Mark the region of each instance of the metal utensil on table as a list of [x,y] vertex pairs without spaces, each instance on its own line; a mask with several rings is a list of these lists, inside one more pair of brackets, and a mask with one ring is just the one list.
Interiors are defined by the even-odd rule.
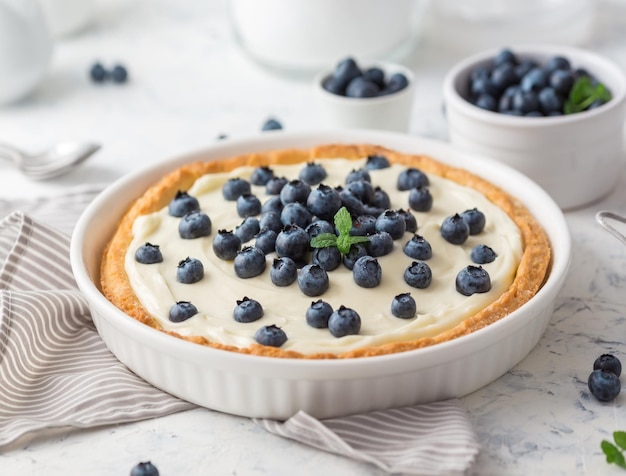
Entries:
[[599,211],[596,215],[596,221],[606,230],[626,245],[626,235],[610,224],[610,220],[626,224],[626,217],[624,217],[615,213],[607,211]]
[[95,153],[102,146],[94,143],[62,142],[40,153],[34,154],[29,154],[22,151],[11,145],[0,143],[0,159],[4,159],[11,160],[21,171],[25,175],[36,180],[43,180],[55,177],[63,174],[69,171]]

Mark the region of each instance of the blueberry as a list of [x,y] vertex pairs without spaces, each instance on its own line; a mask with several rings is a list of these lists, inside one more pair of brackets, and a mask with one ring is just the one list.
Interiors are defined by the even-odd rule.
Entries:
[[373,186],[370,182],[363,180],[356,180],[346,184],[345,190],[350,192],[354,194],[363,204],[372,204],[375,197],[375,190]]
[[242,218],[259,215],[261,212],[262,205],[260,200],[255,195],[248,193],[244,193],[238,197],[236,203],[236,207],[238,215]]
[[107,79],[108,75],[107,71],[101,63],[97,62],[91,66],[89,73],[90,77],[93,81],[98,83],[103,82]]
[[429,180],[426,174],[425,174],[420,170],[416,168],[409,168],[402,171],[399,175],[397,181],[397,189],[401,191],[406,191],[418,187],[424,187],[429,185]]
[[571,69],[571,65],[568,59],[562,56],[552,56],[546,63],[544,68],[546,72],[550,74],[557,70],[568,71]]
[[381,91],[379,87],[375,83],[364,78],[361,76],[353,79],[349,82],[346,88],[345,95],[352,98],[366,98],[375,97],[379,95]]
[[206,213],[199,211],[192,211],[182,217],[179,223],[178,229],[180,237],[184,239],[194,239],[209,236],[212,230],[212,224],[210,218]]
[[334,234],[335,230],[334,226],[329,222],[325,220],[316,220],[309,225],[305,229],[310,239],[312,239],[317,236],[324,233],[329,233]]
[[262,214],[259,220],[259,225],[260,229],[267,229],[272,230],[278,233],[282,230],[283,226],[281,219],[280,214],[272,211],[269,211]]
[[339,267],[342,262],[341,252],[336,247],[332,246],[334,247],[316,248],[314,249],[312,255],[312,263],[321,266],[324,270],[329,271],[335,270]]
[[276,119],[272,118],[268,118],[262,125],[261,130],[263,131],[278,130],[282,130],[283,128],[282,124]]
[[471,249],[470,256],[471,260],[476,264],[484,264],[489,263],[494,261],[497,255],[492,248],[484,244],[480,244]]
[[128,77],[128,72],[126,68],[122,65],[118,64],[113,67],[113,68],[111,72],[111,77],[114,82],[119,83],[124,83],[127,81]]
[[155,465],[148,461],[149,462],[141,462],[134,466],[131,470],[130,476],[159,476],[159,472]]
[[384,71],[380,68],[376,67],[371,67],[363,71],[362,76],[363,78],[376,84],[379,88],[383,88],[385,84],[385,75]]
[[255,242],[254,246],[262,250],[266,255],[275,251],[275,242],[277,237],[277,233],[273,230],[264,228],[255,236]]
[[250,184],[258,186],[266,186],[269,181],[274,177],[274,172],[270,167],[266,166],[260,166],[253,170],[250,179]]
[[279,257],[287,256],[297,262],[303,261],[308,253],[310,241],[308,233],[302,228],[295,225],[286,225],[282,231],[278,234],[275,247],[276,252]]
[[520,85],[514,85],[508,87],[502,94],[499,99],[498,103],[497,112],[513,111],[513,98],[517,92],[521,91]]
[[338,82],[338,84],[345,88],[351,80],[361,75],[362,73],[355,60],[351,57],[347,57],[339,62],[334,69],[332,77]]
[[515,69],[515,65],[512,63],[503,63],[495,68],[492,72],[491,77],[492,82],[499,91],[503,91],[509,86],[516,83],[518,79]]
[[529,71],[521,78],[520,83],[521,90],[524,92],[538,91],[544,87],[548,85],[548,79],[544,70],[539,67],[535,67]]
[[398,213],[401,215],[405,222],[406,226],[406,231],[412,233],[417,232],[418,227],[417,220],[413,214],[409,210],[401,209],[397,209]]
[[471,82],[470,87],[470,92],[472,97],[476,98],[484,94],[489,95],[494,97],[498,95],[498,89],[493,83],[489,77],[479,77]]
[[572,72],[567,70],[557,69],[550,75],[549,80],[549,85],[559,94],[563,96],[568,96],[573,85],[575,80],[574,76]]
[[272,177],[266,184],[266,194],[271,195],[279,195],[282,189],[289,181],[286,177]]
[[306,296],[319,296],[328,290],[329,284],[329,280],[327,272],[320,266],[316,264],[307,264],[299,272],[297,280],[300,289]]
[[138,248],[135,253],[135,260],[142,264],[153,264],[163,262],[163,257],[159,245],[154,245],[147,242]]
[[553,112],[561,112],[563,108],[563,100],[557,93],[554,88],[550,87],[546,87],[539,91],[538,98],[540,106],[541,111],[545,114],[549,114]]
[[200,206],[198,200],[194,197],[190,195],[186,192],[178,190],[174,198],[170,202],[168,206],[168,211],[169,215],[176,217],[182,217],[189,212],[196,211],[200,210]]
[[352,217],[357,217],[364,214],[364,205],[360,198],[356,195],[350,191],[340,188],[339,192],[342,202],[342,206],[346,208]]
[[290,257],[281,257],[273,260],[270,270],[270,278],[273,284],[281,287],[288,286],[296,280],[297,276],[297,265]]
[[482,94],[477,97],[474,103],[479,108],[494,112],[498,110],[498,103],[494,96],[486,94]]
[[388,159],[384,156],[379,154],[369,155],[366,160],[365,169],[368,170],[375,170],[384,169],[390,167],[390,163]]
[[168,317],[171,322],[182,322],[192,317],[198,313],[197,309],[191,302],[187,301],[178,301],[170,308]]
[[202,262],[195,258],[188,257],[179,262],[177,268],[177,281],[186,284],[191,284],[200,281],[204,275],[204,268]]
[[280,218],[280,215],[284,206],[279,196],[275,195],[266,200],[263,204],[261,209],[261,213],[264,214],[270,212],[276,213]]
[[431,210],[433,203],[433,198],[428,187],[421,187],[412,188],[409,194],[408,201],[410,208],[416,211],[422,212],[426,212]]
[[514,65],[518,63],[517,59],[515,55],[511,50],[507,48],[502,48],[496,55],[493,60],[493,66],[497,67],[504,64],[509,64]]
[[382,269],[377,259],[370,256],[361,256],[355,263],[353,269],[353,277],[356,284],[361,287],[366,288],[372,288],[380,285],[382,277]]
[[352,227],[349,234],[353,236],[367,236],[376,233],[376,218],[371,215],[361,215],[354,219],[353,222]]
[[341,305],[339,309],[335,310],[331,315],[328,322],[328,327],[330,332],[333,336],[338,338],[350,335],[356,335],[360,332],[361,326],[361,319],[358,313],[352,309]]
[[248,323],[256,321],[262,317],[264,313],[264,310],[259,302],[246,296],[241,300],[237,300],[233,313],[233,317],[237,322],[244,323]]
[[264,252],[260,249],[255,247],[246,246],[234,257],[234,270],[237,276],[244,279],[251,278],[262,274],[266,267],[266,260]]
[[213,239],[212,248],[215,254],[219,259],[226,260],[233,260],[241,248],[242,242],[240,238],[231,231],[221,229],[223,230],[218,230],[217,236]]
[[466,296],[469,296],[475,293],[483,293],[488,292],[491,288],[491,283],[489,275],[481,266],[477,266],[470,265],[458,272],[456,279],[456,290],[460,293]]
[[262,326],[264,327],[259,328],[255,334],[254,338],[256,342],[262,345],[274,347],[280,347],[288,340],[286,333],[280,328],[275,325]]
[[600,401],[607,402],[614,400],[619,394],[621,390],[621,383],[619,377],[613,373],[605,370],[598,369],[591,372],[588,378],[588,387],[593,396]]
[[366,169],[354,169],[350,172],[349,172],[345,179],[345,183],[347,184],[354,181],[363,180],[371,183],[371,177],[369,173]]
[[364,203],[363,210],[363,214],[372,216],[377,217],[384,213],[387,209],[380,208],[373,205],[365,204]]
[[486,219],[484,214],[476,208],[468,209],[461,213],[461,216],[466,223],[468,224],[469,228],[469,235],[477,235],[483,231],[486,223]]
[[309,185],[303,181],[296,179],[297,180],[292,180],[285,184],[281,190],[279,195],[283,205],[294,202],[305,203],[311,191],[311,189]]
[[393,239],[395,240],[403,237],[406,230],[406,223],[403,217],[395,210],[387,210],[376,218],[376,231],[385,231],[390,234]]
[[234,231],[235,235],[239,237],[242,244],[247,242],[253,239],[256,234],[260,231],[260,224],[259,220],[255,217],[246,217],[240,225],[236,226]]
[[518,81],[531,70],[539,66],[536,61],[529,59],[523,59],[515,66],[515,70],[518,80]]
[[338,191],[324,184],[320,184],[316,189],[312,190],[307,199],[307,208],[312,214],[323,220],[332,220],[337,212],[342,206],[342,198]]
[[379,187],[375,187],[374,192],[374,197],[371,205],[383,209],[387,209],[391,208],[391,201],[388,193]]
[[385,95],[395,93],[404,89],[408,86],[409,82],[407,77],[402,73],[397,72],[391,75],[388,80],[387,83],[381,93]]
[[487,79],[490,75],[490,70],[491,69],[486,66],[482,65],[479,65],[471,69],[469,77],[471,82],[481,77],[487,77]]
[[250,193],[251,191],[250,183],[244,179],[240,178],[230,178],[223,186],[222,191],[224,199],[228,201],[234,201],[238,199],[242,195],[246,193]]
[[337,95],[341,96],[345,96],[346,89],[346,85],[342,80],[337,78],[333,76],[327,76],[322,82],[322,88],[331,93]]
[[353,270],[356,261],[360,258],[364,256],[368,256],[368,252],[366,246],[363,244],[359,243],[351,246],[349,251],[343,258],[343,262],[344,266],[350,270]]
[[464,243],[470,235],[470,227],[460,214],[456,214],[445,218],[441,225],[440,230],[441,236],[447,241],[452,244],[459,245]]
[[513,96],[512,101],[513,109],[523,114],[526,114],[530,112],[539,111],[540,105],[538,97],[538,93],[534,91],[525,91],[521,90],[516,92]]
[[430,259],[432,256],[432,248],[430,244],[424,237],[420,235],[414,234],[412,238],[404,244],[403,250],[406,255],[414,259],[421,261]]
[[285,204],[281,213],[280,218],[283,225],[296,225],[304,229],[313,221],[313,217],[310,211],[302,203],[296,202]]
[[390,234],[384,231],[380,231],[373,234],[369,235],[369,241],[365,245],[368,251],[368,255],[375,258],[387,255],[393,251],[393,240]]
[[328,303],[320,299],[311,303],[311,306],[307,310],[305,315],[307,324],[312,327],[317,328],[327,328],[329,319],[333,311],[332,306]]
[[306,184],[310,186],[319,184],[327,177],[327,173],[323,166],[314,162],[310,162],[305,165],[305,167],[299,171],[299,179]]
[[415,288],[424,289],[431,285],[432,279],[432,272],[430,268],[426,263],[419,261],[413,261],[406,269],[404,273],[404,279],[407,284]]
[[406,319],[410,319],[416,316],[416,303],[413,297],[408,293],[404,293],[397,295],[393,298],[391,306],[391,311],[394,316],[398,318]]
[[620,360],[612,354],[603,354],[595,360],[593,366],[593,370],[603,370],[608,371],[614,374],[619,377],[621,374],[622,368]]

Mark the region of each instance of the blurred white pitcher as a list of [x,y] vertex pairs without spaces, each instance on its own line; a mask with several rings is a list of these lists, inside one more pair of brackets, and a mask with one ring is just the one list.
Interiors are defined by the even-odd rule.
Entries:
[[0,105],[11,103],[24,97],[32,91],[42,80],[47,70],[53,49],[53,43],[39,3],[35,0],[0,0]]

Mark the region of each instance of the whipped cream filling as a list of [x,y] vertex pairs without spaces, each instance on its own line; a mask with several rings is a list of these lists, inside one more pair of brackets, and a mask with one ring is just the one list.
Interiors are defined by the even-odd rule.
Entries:
[[[277,287],[270,280],[269,272],[275,253],[267,254],[267,270],[258,277],[243,279],[236,276],[232,261],[222,261],[212,251],[212,242],[219,229],[232,230],[243,221],[236,213],[236,203],[225,201],[222,196],[222,186],[231,177],[249,178],[255,167],[242,167],[227,173],[209,174],[199,178],[188,192],[199,200],[201,208],[212,220],[212,234],[208,237],[191,240],[181,239],[178,234],[178,219],[169,215],[167,208],[137,218],[133,227],[133,238],[125,258],[125,266],[132,288],[147,311],[155,317],[165,329],[187,336],[203,336],[212,341],[243,348],[254,343],[254,333],[262,326],[273,324],[283,329],[289,339],[281,348],[308,354],[323,352],[339,353],[359,348],[434,336],[453,327],[493,302],[512,284],[521,257],[523,245],[519,229],[506,213],[475,190],[429,173],[433,207],[429,212],[412,212],[418,223],[418,232],[432,245],[433,257],[426,261],[432,271],[432,284],[426,289],[413,288],[404,282],[403,272],[414,260],[403,253],[402,247],[414,234],[407,232],[403,238],[395,241],[392,253],[378,258],[382,271],[382,282],[378,287],[366,289],[355,284],[351,271],[343,266],[329,273],[330,286],[327,292],[316,298],[303,295],[296,282],[287,287]],[[312,328],[306,323],[305,310],[317,299],[328,301],[335,310],[341,305],[354,309],[361,316],[362,326],[359,334],[335,339],[327,329]],[[456,291],[455,278],[461,269],[472,263],[469,251],[478,244],[488,245],[498,254],[494,262],[482,265],[489,273],[492,285],[490,292],[465,296]],[[472,236],[462,245],[452,245],[441,237],[439,229],[444,218],[475,207],[486,215],[486,226],[482,233]],[[370,171],[373,186],[379,186],[389,194],[393,209],[408,208],[408,191],[397,191],[397,175],[407,167],[393,165],[386,169]],[[316,159],[329,173],[323,183],[333,186],[343,185],[347,173],[365,165],[365,159],[358,161],[340,159]],[[236,302],[245,296],[258,300],[264,310],[264,317],[252,323],[239,323],[232,318]],[[195,284],[182,284],[176,281],[177,264],[188,256],[203,261],[205,277]],[[401,293],[411,293],[417,304],[417,316],[411,319],[396,318],[391,312],[392,298]],[[135,262],[134,251],[146,242],[159,245],[164,258],[162,263],[146,265]],[[199,309],[198,314],[180,324],[168,320],[169,309],[178,301],[190,301]],[[271,166],[275,175],[296,178],[304,164]],[[262,186],[252,186],[252,192],[265,202],[269,197]]]

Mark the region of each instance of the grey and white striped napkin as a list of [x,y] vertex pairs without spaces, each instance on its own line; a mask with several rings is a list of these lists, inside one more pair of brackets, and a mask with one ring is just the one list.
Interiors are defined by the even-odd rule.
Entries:
[[[108,350],[99,337],[90,317],[88,306],[76,287],[69,263],[69,234],[80,213],[102,188],[93,186],[80,188],[53,199],[14,202],[0,200],[0,227],[0,449],[23,437],[52,428],[87,427],[128,422],[165,415],[195,407],[151,386],[124,367]],[[466,412],[458,400],[448,401],[320,421],[301,411],[286,422],[257,420],[258,424],[273,434],[293,439],[317,448],[376,465],[389,472],[421,475],[462,474],[470,467],[479,451],[476,435]],[[27,211],[13,211],[18,207]]]

